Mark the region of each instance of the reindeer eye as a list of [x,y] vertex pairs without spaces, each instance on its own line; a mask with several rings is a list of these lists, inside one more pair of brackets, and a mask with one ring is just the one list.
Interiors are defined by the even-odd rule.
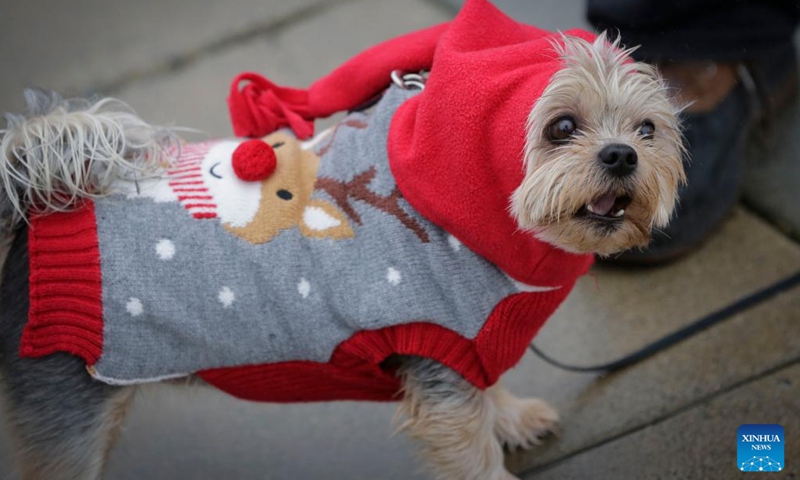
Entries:
[[549,141],[556,144],[568,142],[578,128],[575,119],[570,116],[563,116],[551,123],[546,132],[546,136]]
[[640,126],[638,134],[645,139],[649,140],[653,139],[655,130],[655,126],[653,122],[649,120],[644,120]]
[[214,177],[220,179],[222,179],[222,176],[215,172],[215,170],[220,164],[219,162],[215,164],[210,168],[209,173]]
[[284,142],[280,141],[270,145],[273,147],[271,148],[275,149],[280,147],[284,145],[286,143]]
[[282,199],[287,201],[292,199],[293,198],[293,194],[289,191],[284,189],[281,189],[277,191],[277,196]]

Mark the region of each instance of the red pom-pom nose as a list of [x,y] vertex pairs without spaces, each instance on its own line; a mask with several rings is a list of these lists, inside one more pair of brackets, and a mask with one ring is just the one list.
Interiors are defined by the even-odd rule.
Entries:
[[237,177],[244,181],[262,181],[266,179],[275,171],[277,164],[277,158],[273,148],[268,144],[261,140],[248,140],[239,145],[233,153],[232,162],[233,170]]

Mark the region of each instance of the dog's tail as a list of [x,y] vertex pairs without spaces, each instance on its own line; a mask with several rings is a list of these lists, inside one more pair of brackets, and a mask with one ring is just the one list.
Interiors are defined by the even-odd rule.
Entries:
[[93,101],[79,99],[67,100],[55,93],[39,90],[25,90],[26,114],[5,114],[6,130],[0,130],[0,233],[8,233],[20,223],[27,220],[29,212],[40,213],[69,210],[79,204],[81,199],[94,198],[108,194],[113,183],[119,179],[132,180],[150,175],[169,161],[169,153],[177,150],[177,137],[168,129],[152,126],[141,119],[123,102],[109,98]]

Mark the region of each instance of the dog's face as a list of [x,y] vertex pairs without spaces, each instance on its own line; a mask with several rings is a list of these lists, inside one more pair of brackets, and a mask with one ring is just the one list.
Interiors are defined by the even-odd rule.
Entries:
[[512,197],[512,212],[521,227],[532,232],[540,239],[570,252],[609,255],[633,247],[644,247],[649,243],[651,230],[667,224],[673,212],[678,185],[685,180],[682,162],[684,151],[677,115],[679,109],[669,100],[667,89],[653,67],[628,60],[627,53],[601,35],[593,44],[570,36],[557,50],[564,60],[564,67],[555,75],[530,114],[525,158],[526,176]]

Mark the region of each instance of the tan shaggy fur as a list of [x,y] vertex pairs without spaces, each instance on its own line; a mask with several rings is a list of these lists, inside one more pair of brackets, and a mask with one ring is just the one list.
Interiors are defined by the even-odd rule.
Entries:
[[[617,42],[609,42],[603,34],[593,43],[574,37],[564,37],[564,44],[554,46],[564,60],[566,66],[555,74],[542,96],[534,106],[529,118],[527,144],[525,154],[526,176],[512,197],[512,212],[521,227],[531,231],[544,241],[571,252],[608,255],[633,247],[645,247],[649,242],[651,229],[665,226],[671,217],[676,200],[677,186],[685,180],[682,162],[684,151],[677,115],[680,109],[670,101],[665,84],[652,66],[630,61],[627,50],[620,49]],[[632,203],[626,208],[622,224],[614,229],[604,228],[577,214],[590,202],[609,192],[632,197]],[[630,145],[639,156],[636,173],[623,179],[608,176],[596,157],[603,147],[613,143]],[[577,132],[567,143],[555,144],[547,140],[546,129],[556,120],[568,114],[577,120]],[[637,131],[646,119],[654,123],[656,131],[652,140],[642,138]]]

